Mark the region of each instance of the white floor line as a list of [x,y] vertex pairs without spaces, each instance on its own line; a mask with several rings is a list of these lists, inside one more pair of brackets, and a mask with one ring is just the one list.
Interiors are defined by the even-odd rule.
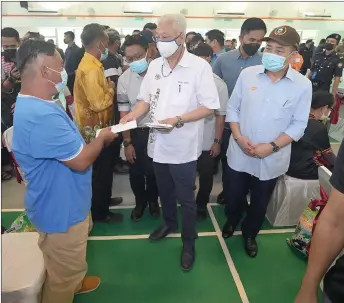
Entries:
[[22,212],[26,209],[2,209],[1,212]]
[[230,254],[226,244],[223,238],[222,237],[222,233],[219,226],[212,209],[210,204],[209,203],[207,207],[209,214],[209,215],[213,224],[219,241],[226,259],[229,268],[232,275],[240,296],[243,303],[249,303],[249,301],[241,280],[237,270]]
[[116,206],[110,206],[109,209],[132,209],[136,206],[134,205],[120,205]]
[[[278,234],[289,233],[293,233],[295,230],[295,228],[290,228],[286,229],[276,229],[264,230],[260,230],[259,233],[260,235],[269,234]],[[233,236],[237,236],[242,235],[242,232],[240,231],[235,231],[233,235]]]
[[[91,236],[87,239],[90,240],[129,240],[144,239],[148,239],[149,235],[150,234],[145,234],[143,235],[129,235],[109,236]],[[202,237],[217,236],[217,233],[215,232],[201,232],[197,234],[199,235],[197,236]],[[178,233],[174,233],[167,236],[169,238],[180,238],[182,234]]]

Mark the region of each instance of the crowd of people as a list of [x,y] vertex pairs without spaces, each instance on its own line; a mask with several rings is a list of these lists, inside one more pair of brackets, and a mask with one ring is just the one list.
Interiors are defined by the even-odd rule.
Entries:
[[[182,241],[181,266],[183,270],[191,270],[195,261],[196,221],[207,219],[207,206],[213,186],[213,177],[221,161],[223,190],[217,198],[218,204],[224,204],[227,220],[222,229],[222,237],[230,238],[241,221],[245,252],[254,259],[258,253],[257,236],[262,226],[270,199],[279,177],[285,174],[303,180],[318,179],[317,167],[324,164],[333,171],[331,181],[334,188],[316,231],[308,268],[296,303],[315,303],[319,282],[344,245],[343,221],[344,213],[344,147],[340,149],[337,160],[331,149],[327,128],[322,121],[327,120],[334,106],[343,68],[341,38],[338,34],[330,34],[316,50],[311,40],[301,45],[300,36],[293,27],[282,25],[267,33],[267,26],[261,18],[249,18],[243,22],[239,39],[227,40],[224,33],[217,29],[209,30],[203,38],[200,33],[188,32],[185,16],[172,14],[161,17],[158,24],[150,23],[126,37],[122,46],[120,34],[114,29],[94,23],[84,26],[81,36],[82,47],[76,46],[74,32],[66,31],[64,41],[68,46],[65,53],[38,33],[28,32],[21,40],[17,31],[11,27],[2,29],[2,105],[6,104],[2,117],[2,132],[14,125],[12,146],[15,158],[27,182],[25,205],[27,215],[40,233],[39,244],[44,256],[47,276],[43,291],[43,303],[72,302],[74,294],[89,292],[99,287],[100,278],[87,276],[86,249],[88,235],[94,222],[115,223],[124,219],[121,215],[109,211],[109,207],[122,203],[122,197],[112,197],[113,172],[129,173],[129,183],[136,199],[130,220],[139,221],[147,208],[154,219],[160,216],[159,197],[161,201],[163,224],[149,235],[149,241],[159,241],[178,229],[177,200],[182,208]],[[338,303],[343,301],[344,260],[340,259],[326,276],[325,289],[328,302]],[[111,132],[111,125],[136,121],[138,127],[116,135]],[[72,119],[66,112],[68,107],[64,101],[66,87],[73,97],[75,111]],[[2,178],[9,178],[11,159],[7,154],[8,162],[3,163]],[[148,121],[171,125],[169,129],[147,128]],[[127,162],[118,160],[122,144]],[[303,62],[297,70],[292,67],[300,55]],[[198,171],[199,187],[195,196],[195,180]]]

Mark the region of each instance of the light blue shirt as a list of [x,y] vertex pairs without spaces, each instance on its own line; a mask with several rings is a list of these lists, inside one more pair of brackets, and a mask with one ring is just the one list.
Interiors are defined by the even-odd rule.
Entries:
[[211,64],[212,68],[214,66],[216,61],[219,57],[220,55],[226,52],[225,48],[223,48],[218,52],[213,54],[212,58],[211,59]]
[[262,64],[262,54],[258,51],[255,55],[243,58],[239,49],[235,49],[220,55],[217,59],[213,68],[213,72],[217,75],[222,79],[223,79],[227,86],[229,98],[231,96],[237,80],[242,70],[248,67]]
[[[253,144],[269,143],[277,139],[283,132],[297,142],[303,135],[308,122],[312,96],[312,86],[310,80],[290,67],[285,77],[274,83],[270,79],[265,72],[263,65],[259,65],[246,68],[241,73],[228,103],[226,122],[239,122],[241,134],[249,138]],[[232,136],[231,137],[227,153],[228,165],[233,169],[240,172],[245,172],[254,176],[262,180],[269,180],[278,177],[287,172],[289,166],[291,151],[291,144],[263,159],[254,158],[247,155],[243,152]]]
[[25,208],[29,219],[40,232],[49,233],[59,233],[66,232],[69,227],[85,220],[90,210],[92,190],[91,181],[92,170],[89,168],[82,172],[75,171],[69,168],[64,162],[73,159],[80,154],[85,143],[75,125],[62,108],[54,102],[40,99],[30,96],[18,95],[14,117],[14,129],[12,146],[14,154],[19,166],[23,172],[27,185],[25,200]]

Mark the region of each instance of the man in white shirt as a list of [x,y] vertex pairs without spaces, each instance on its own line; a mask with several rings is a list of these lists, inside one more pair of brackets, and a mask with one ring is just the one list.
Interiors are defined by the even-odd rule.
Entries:
[[173,125],[173,129],[168,132],[153,130],[150,135],[148,146],[148,155],[153,158],[153,164],[163,210],[164,224],[150,235],[150,241],[158,241],[177,230],[177,198],[182,208],[182,231],[183,249],[181,259],[181,265],[184,270],[189,270],[193,267],[195,256],[195,241],[197,237],[196,224],[196,217],[197,211],[193,189],[196,175],[196,162],[201,153],[202,149],[204,118],[214,113],[220,106],[212,71],[210,66],[206,61],[191,54],[185,49],[186,23],[185,17],[179,14],[164,15],[159,22],[156,34],[157,47],[161,56],[150,64],[146,75],[142,83],[138,99],[142,101],[125,117],[120,121],[123,123],[137,119],[149,111],[151,120]]
[[[218,92],[220,104],[220,109],[216,110],[214,115],[206,117],[204,120],[204,132],[203,139],[202,154],[198,160],[199,184],[199,190],[196,198],[197,208],[197,217],[199,221],[205,220],[207,216],[207,211],[206,206],[209,200],[213,185],[213,169],[215,162],[215,158],[220,154],[221,148],[222,137],[224,129],[226,112],[228,99],[228,91],[226,83],[221,78],[215,74],[213,74],[216,87]],[[200,43],[192,52],[193,54],[206,60],[210,64],[213,57],[213,50],[207,43]]]
[[225,171],[225,193],[227,221],[223,228],[223,237],[227,238],[232,236],[236,227],[242,218],[245,197],[250,190],[251,194],[251,202],[242,225],[242,230],[247,254],[251,257],[257,257],[258,247],[255,239],[264,220],[267,207],[278,177],[287,172],[289,165],[291,153],[291,142],[299,140],[303,135],[308,122],[312,93],[311,83],[308,79],[290,67],[290,63],[296,54],[301,38],[294,28],[287,26],[282,26],[273,30],[268,38],[262,39],[267,42],[262,60],[263,64],[246,68],[241,73],[228,103],[226,121],[230,123],[232,134],[227,153],[228,166]]
[[[131,214],[131,219],[136,222],[140,220],[148,204],[150,213],[155,218],[160,216],[160,210],[158,200],[158,192],[151,158],[147,154],[147,146],[149,134],[149,128],[145,127],[145,123],[150,122],[148,113],[137,120],[138,128],[123,133],[123,142],[126,159],[130,164],[129,178],[131,187],[135,197],[136,205]],[[128,37],[123,45],[126,59],[129,64],[129,68],[119,77],[117,89],[117,102],[121,119],[136,107],[138,101],[137,97],[139,93],[141,85],[149,64],[155,58],[154,53],[150,51],[148,41],[140,34]]]

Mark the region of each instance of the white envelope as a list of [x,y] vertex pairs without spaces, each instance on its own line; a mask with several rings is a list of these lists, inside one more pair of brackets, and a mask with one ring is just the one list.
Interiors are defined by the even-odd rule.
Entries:
[[[114,133],[119,133],[128,130],[137,128],[137,124],[136,120],[134,121],[128,122],[124,124],[118,124],[111,127],[111,131]],[[96,136],[97,138],[101,130],[100,128],[96,133]]]
[[158,129],[172,129],[173,127],[172,125],[168,124],[163,124],[158,122],[154,122],[152,123],[146,123],[144,126],[151,128]]

